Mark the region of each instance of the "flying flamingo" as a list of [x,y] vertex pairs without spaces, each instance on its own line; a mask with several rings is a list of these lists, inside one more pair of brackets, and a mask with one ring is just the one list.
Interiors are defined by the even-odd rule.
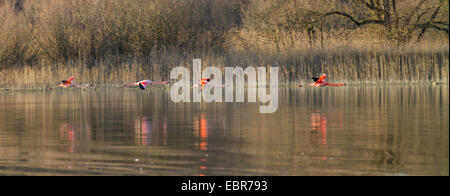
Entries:
[[[329,83],[326,81],[325,80],[327,76],[328,75],[324,74],[318,78],[313,77],[314,83],[310,84],[309,85],[309,86],[314,87],[332,86],[342,86],[346,85],[344,83],[340,83],[336,84]],[[302,87],[301,83],[299,86],[300,87]]]
[[75,79],[77,79],[73,76],[71,76],[71,77],[65,80],[62,80],[60,85],[56,86],[59,87],[66,88],[79,87],[77,88],[88,87],[92,86],[94,85],[90,83],[88,84],[78,84],[71,82]]
[[205,86],[220,87],[225,87],[225,85],[217,84],[211,84],[210,82],[210,78],[202,78],[197,84],[193,85],[193,87],[191,88],[201,87],[202,91]]
[[169,83],[169,81],[157,82],[149,80],[143,80],[138,82],[132,83],[128,83],[124,84],[124,87],[138,87],[143,90],[145,90],[149,84],[150,85],[165,84]]

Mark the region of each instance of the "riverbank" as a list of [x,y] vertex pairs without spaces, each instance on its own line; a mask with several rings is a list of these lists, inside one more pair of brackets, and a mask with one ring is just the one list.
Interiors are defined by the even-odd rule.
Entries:
[[211,67],[218,67],[224,74],[224,67],[244,67],[279,67],[279,84],[303,84],[311,82],[311,77],[327,73],[329,82],[360,83],[395,83],[399,82],[430,83],[449,83],[449,52],[448,47],[436,49],[423,49],[419,48],[401,49],[360,49],[350,48],[281,52],[230,52],[219,55],[214,55],[201,53],[195,54],[166,53],[151,55],[147,57],[138,56],[128,57],[109,57],[101,60],[89,61],[41,62],[37,64],[20,67],[5,68],[0,71],[0,88],[9,88],[50,87],[58,85],[60,81],[72,76],[76,77],[76,83],[93,83],[97,85],[115,85],[147,79],[158,81],[168,80],[172,69],[179,66],[188,68],[192,74],[193,59],[198,58],[202,59],[202,68]]
[[[18,87],[14,86],[4,86],[0,87],[0,93],[12,92],[31,91],[48,91],[48,92],[57,90],[72,91],[76,91],[107,90],[118,89],[141,90],[137,88],[125,88],[122,84],[116,83],[118,84],[97,84],[91,87],[79,88],[56,88],[56,86],[49,86],[44,84],[31,86],[22,86]],[[355,82],[345,83],[345,87],[359,87],[382,86],[386,87],[395,86],[448,86],[449,82],[435,82],[413,81],[401,81],[391,82],[369,81],[363,82]],[[278,87],[281,88],[299,88],[297,83],[280,83]],[[157,85],[148,87],[149,90],[154,89],[170,89],[172,85]],[[303,83],[301,88],[312,88],[314,87],[304,86],[307,84]],[[327,88],[343,88],[341,87],[324,87]]]

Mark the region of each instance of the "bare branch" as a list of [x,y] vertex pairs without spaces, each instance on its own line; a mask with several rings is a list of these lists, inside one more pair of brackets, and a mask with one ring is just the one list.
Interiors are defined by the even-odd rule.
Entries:
[[437,30],[446,32],[448,36],[449,32],[449,29],[447,28],[443,28],[436,25],[431,22],[428,22],[424,24],[415,24],[414,26],[422,29],[421,30],[421,31],[418,36],[417,40],[421,40],[421,39],[425,33],[427,29],[433,28]]
[[442,5],[442,1],[441,0],[439,6],[437,6],[427,23],[419,25],[417,26],[423,26],[418,28],[422,28],[421,32],[418,37],[418,40],[420,40],[425,33],[427,29],[432,28],[442,31],[445,31],[448,35],[449,33],[449,29],[443,28],[438,26],[432,22],[437,16],[439,12]]
[[420,23],[419,22],[422,18],[422,17],[431,11],[433,7],[429,8],[420,14],[418,16],[416,20],[416,23]]
[[418,5],[415,7],[414,11],[411,12],[410,15],[409,14],[406,20],[407,25],[408,24],[410,23],[412,18],[414,15],[415,14],[419,11],[420,8],[426,0],[421,0],[423,1],[420,1]]
[[397,11],[397,4],[396,0],[392,0],[392,5],[394,13],[398,12]]
[[343,12],[335,11],[336,12],[331,12],[324,14],[324,18],[325,17],[333,15],[336,15],[343,16],[347,18],[351,21],[357,26],[359,27],[360,26],[368,24],[376,24],[385,25],[384,21],[382,20],[365,20],[359,21],[357,20],[352,16],[348,14]]
[[449,23],[446,23],[442,21],[432,21],[432,23],[437,24],[449,26]]
[[370,3],[367,2],[363,0],[358,0],[361,2],[368,8],[375,11],[379,12],[383,12],[383,9],[382,9],[378,7],[377,8],[374,2],[372,1],[374,0],[370,0]]

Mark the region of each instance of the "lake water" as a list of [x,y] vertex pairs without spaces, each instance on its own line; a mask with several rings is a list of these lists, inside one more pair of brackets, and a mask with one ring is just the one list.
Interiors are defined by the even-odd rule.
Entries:
[[279,88],[279,106],[277,112],[272,114],[259,114],[259,103],[172,103],[168,88],[150,88],[144,91],[136,89],[62,89],[50,91],[22,91],[0,92],[0,175],[222,175],[449,175],[449,93],[447,85],[439,86],[377,86],[361,87],[357,86],[313,88]]

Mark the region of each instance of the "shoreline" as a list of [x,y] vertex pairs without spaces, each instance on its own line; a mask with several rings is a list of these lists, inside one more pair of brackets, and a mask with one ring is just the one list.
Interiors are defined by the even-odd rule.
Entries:
[[[121,86],[124,84],[94,84],[94,87],[72,88],[61,88],[51,87],[42,85],[42,86],[37,85],[30,87],[22,87],[14,86],[8,87],[0,86],[0,92],[26,91],[42,91],[65,90],[87,90],[110,89],[139,89],[137,88],[125,87]],[[367,87],[376,86],[448,86],[448,81],[435,82],[427,81],[394,81],[390,82],[376,81],[365,81],[363,82],[351,82],[345,83],[345,87],[359,87],[363,86]],[[299,83],[289,82],[282,82],[277,86],[280,88],[311,88],[308,86],[298,87]],[[160,89],[164,88],[168,89],[171,88],[171,85],[166,85],[162,86],[156,85],[158,86],[149,86],[148,89]],[[245,88],[249,88],[247,85]]]

